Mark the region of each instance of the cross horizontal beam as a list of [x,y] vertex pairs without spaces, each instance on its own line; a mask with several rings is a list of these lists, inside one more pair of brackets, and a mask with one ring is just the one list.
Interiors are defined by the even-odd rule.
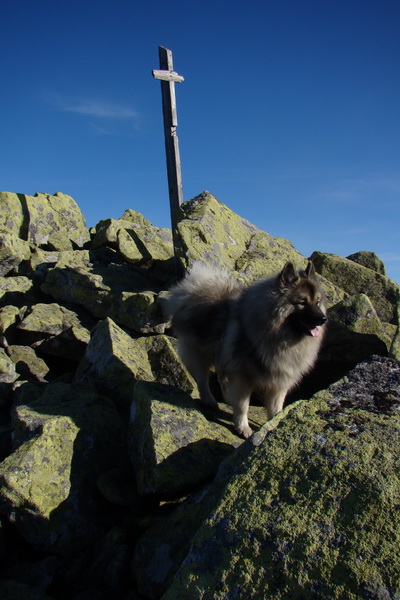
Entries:
[[180,83],[184,81],[184,77],[179,75],[179,74],[174,71],[160,70],[152,70],[153,77],[156,79],[164,81],[174,82],[178,82]]

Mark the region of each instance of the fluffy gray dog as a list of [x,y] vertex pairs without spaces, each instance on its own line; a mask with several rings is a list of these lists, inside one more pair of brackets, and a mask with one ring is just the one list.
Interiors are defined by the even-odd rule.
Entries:
[[178,342],[181,359],[197,383],[202,404],[211,407],[218,407],[209,387],[210,368],[215,367],[225,400],[233,409],[234,424],[238,433],[246,438],[252,434],[247,417],[251,393],[255,390],[262,399],[269,419],[282,410],[286,395],[314,365],[323,338],[326,320],[326,311],[322,294],[312,263],[308,263],[306,269],[298,271],[289,261],[278,275],[261,280],[246,288],[222,269],[195,262],[186,277],[171,290],[166,305]]

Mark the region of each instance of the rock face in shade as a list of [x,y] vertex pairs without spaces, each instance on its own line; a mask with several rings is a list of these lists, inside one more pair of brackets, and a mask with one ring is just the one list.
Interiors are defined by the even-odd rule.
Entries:
[[[171,231],[157,228],[131,208],[118,219],[105,219],[89,232],[77,203],[64,194],[30,196],[5,192],[0,195],[0,596],[6,598],[132,600],[140,598],[250,598],[387,599],[400,597],[398,550],[399,540],[399,369],[398,286],[386,277],[384,266],[372,252],[358,252],[346,258],[315,252],[312,256],[327,298],[329,321],[328,333],[316,367],[297,390],[285,410],[267,424],[264,408],[252,405],[249,416],[255,434],[245,442],[234,432],[230,409],[220,401],[218,411],[203,410],[199,404],[196,384],[180,361],[176,342],[162,307],[175,275]],[[246,283],[279,271],[288,260],[303,268],[308,261],[285,238],[275,238],[239,216],[206,191],[181,207],[178,226],[179,237],[178,260],[185,269],[196,259],[219,264]]]

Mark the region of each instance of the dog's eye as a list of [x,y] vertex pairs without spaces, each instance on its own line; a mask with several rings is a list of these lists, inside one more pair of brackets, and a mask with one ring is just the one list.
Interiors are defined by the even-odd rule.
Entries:
[[307,301],[304,299],[299,299],[296,303],[301,306],[305,306],[307,305]]

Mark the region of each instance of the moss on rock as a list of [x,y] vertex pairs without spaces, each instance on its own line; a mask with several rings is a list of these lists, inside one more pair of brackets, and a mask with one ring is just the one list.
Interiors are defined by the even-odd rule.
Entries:
[[46,377],[49,372],[49,368],[44,360],[38,357],[34,349],[29,346],[17,345],[11,345],[7,347],[7,353],[15,365],[17,373],[23,378],[33,379],[44,383]]
[[179,497],[194,487],[212,478],[215,474],[220,463],[240,442],[238,437],[227,429],[207,420],[189,395],[179,388],[152,383],[141,382],[136,385],[131,411],[130,430],[130,455],[135,468],[139,493],[143,495],[156,494],[164,498]]
[[397,311],[396,307],[399,290],[399,286],[394,282],[381,274],[374,271],[351,260],[346,259],[336,255],[319,252],[314,252],[311,257],[317,272],[341,288],[349,295],[366,294],[370,299],[374,306],[379,318],[383,321],[396,324],[397,320]]
[[4,228],[0,228],[0,275],[2,276],[6,275],[18,267],[22,261],[30,260],[31,252],[29,243],[22,240],[13,232]]
[[107,245],[117,249],[128,263],[149,267],[158,261],[166,261],[172,258],[173,254],[172,237],[171,230],[158,228],[154,226],[138,212],[128,209],[120,219],[109,219],[101,221],[96,227],[96,232],[93,242],[93,248],[99,248]]
[[393,545],[400,542],[400,520],[395,508],[399,502],[399,424],[397,419],[383,415],[372,415],[364,411],[345,412],[331,409],[326,394],[308,403],[299,403],[279,424],[252,453],[245,468],[225,482],[216,506],[194,537],[189,551],[175,580],[163,599],[198,597],[209,600],[235,594],[241,597],[261,599],[273,594],[275,599],[298,598],[322,598],[355,600],[364,596],[369,586],[378,584],[391,595],[400,593],[400,558],[393,555]]
[[243,280],[249,282],[255,279],[273,274],[283,267],[286,261],[290,260],[300,264],[304,262],[304,257],[296,251],[289,241],[279,238],[275,238],[262,231],[235,213],[208,192],[205,192],[190,201],[182,205],[178,224],[181,246],[179,253],[180,259],[186,269],[195,259],[207,263],[218,264],[227,269],[238,272]]
[[125,429],[111,401],[101,396],[91,387],[58,383],[48,385],[41,396],[28,404],[16,406],[15,413],[14,452],[0,464],[0,511],[11,518],[26,541],[39,549],[65,554],[91,544],[101,533],[101,505],[97,502],[96,481],[99,475],[117,464],[124,438]]
[[57,267],[49,270],[45,280],[41,287],[44,292],[51,295],[55,300],[81,305],[92,315],[100,320],[107,317],[140,333],[161,333],[165,330],[166,322],[158,297],[159,287],[148,278],[128,264],[103,266],[99,265],[86,268],[61,268]]
[[385,276],[387,275],[385,266],[381,259],[373,252],[364,251],[360,251],[345,257],[348,259]]

